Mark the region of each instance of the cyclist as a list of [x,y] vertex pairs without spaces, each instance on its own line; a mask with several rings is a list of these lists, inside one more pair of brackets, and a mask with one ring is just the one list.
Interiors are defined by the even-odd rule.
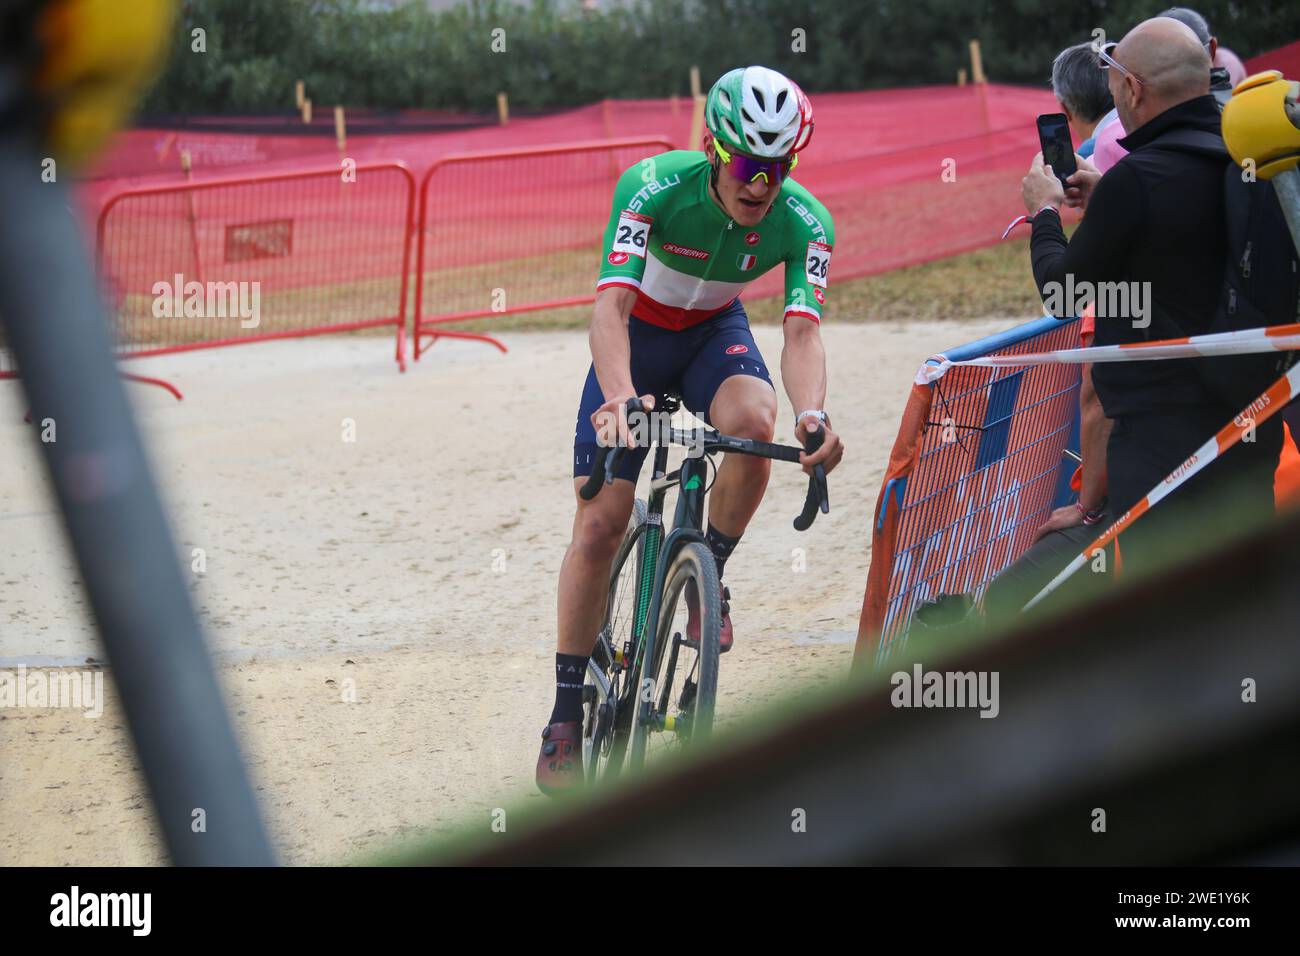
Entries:
[[[796,437],[822,428],[825,442],[815,454],[801,456],[805,472],[821,463],[829,473],[843,454],[824,409],[826,387],[825,355],[819,332],[834,236],[832,220],[823,205],[789,176],[814,129],[811,105],[798,85],[772,69],[755,66],[729,71],[713,85],[706,100],[703,151],[676,150],[651,157],[627,169],[618,180],[606,233],[589,338],[593,361],[582,393],[574,444],[575,493],[590,474],[603,437],[612,445],[611,423],[621,439],[634,446],[620,412],[630,398],[639,397],[647,411],[670,392],[680,395],[686,407],[724,434],[771,442],[778,407],[771,377],[753,337],[739,295],[746,285],[781,263],[786,271],[781,376],[796,413]],[[555,702],[536,767],[538,787],[549,794],[571,789],[582,783],[581,739],[582,691],[588,660],[606,612],[608,577],[633,507],[636,481],[648,449],[643,444],[628,451],[614,481],[590,501],[578,499],[573,532],[559,575]],[[720,575],[765,493],[770,461],[732,455],[722,463],[709,495],[707,537]],[[688,591],[688,636],[699,636],[698,597]],[[733,637],[725,589],[720,649],[729,651]]]

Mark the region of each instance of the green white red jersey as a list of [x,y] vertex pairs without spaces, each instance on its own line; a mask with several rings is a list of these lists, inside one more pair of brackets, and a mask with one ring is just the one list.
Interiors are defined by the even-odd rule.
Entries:
[[740,226],[722,210],[710,195],[711,168],[703,152],[676,150],[645,159],[626,170],[617,182],[611,215],[605,234],[597,290],[619,285],[638,291],[633,314],[641,320],[675,331],[700,323],[728,306],[754,280],[783,262],[785,270],[785,319],[795,315],[820,323],[835,232],[832,220],[824,206],[805,188],[787,176],[768,214],[755,227]]

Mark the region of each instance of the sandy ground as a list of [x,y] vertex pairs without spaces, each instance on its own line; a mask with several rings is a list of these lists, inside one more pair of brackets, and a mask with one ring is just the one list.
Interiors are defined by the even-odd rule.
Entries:
[[[572,522],[570,454],[576,405],[589,356],[581,333],[515,333],[505,356],[476,343],[443,342],[403,376],[395,372],[387,340],[352,338],[281,342],[137,362],[131,370],[169,377],[187,396],[179,404],[160,390],[129,385],[150,442],[180,552],[270,829],[285,863],[341,862],[476,819],[488,825],[493,808],[537,799],[531,772],[553,693],[554,582]],[[849,665],[869,556],[869,520],[911,376],[928,354],[1015,324],[1007,320],[826,326],[832,411],[848,453],[830,481],[832,511],[802,536],[789,523],[802,504],[805,480],[796,467],[776,466],[766,500],[728,569],[738,641],[721,668],[719,712],[732,718],[786,690],[839,677]],[[0,862],[8,864],[154,864],[166,861],[109,672],[102,718],[56,708],[0,708]],[[0,384],[0,669],[75,664],[101,657],[14,383]],[[760,326],[755,336],[776,373],[780,329]],[[777,441],[792,441],[791,407],[782,393]]]

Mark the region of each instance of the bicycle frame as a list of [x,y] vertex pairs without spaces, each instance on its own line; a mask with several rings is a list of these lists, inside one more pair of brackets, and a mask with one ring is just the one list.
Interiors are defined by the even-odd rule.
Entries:
[[[654,660],[663,593],[667,572],[678,550],[690,541],[706,542],[703,530],[704,489],[707,471],[706,455],[685,458],[675,479],[664,474],[668,449],[663,445],[656,447],[655,462],[648,505],[649,515],[662,514],[662,506],[669,490],[674,484],[680,488],[672,529],[666,537],[654,568],[650,592],[651,600],[644,626],[637,636],[634,665]],[[636,719],[640,724],[649,721],[652,696],[644,692],[648,679],[643,673],[637,689],[638,701]],[[649,569],[642,569],[642,580],[647,579]]]
[[[624,664],[637,673],[644,661],[654,661],[656,636],[658,631],[662,597],[667,572],[678,550],[686,543],[706,541],[702,531],[705,483],[708,466],[704,455],[684,459],[678,473],[666,474],[669,446],[656,445],[646,520],[633,532],[644,539],[636,570],[638,582],[631,642],[622,649]],[[635,720],[642,723],[649,720],[651,701],[643,692],[647,678],[643,677],[634,688],[630,681],[617,700],[612,733],[629,733],[633,717],[632,696],[636,696]],[[598,705],[607,704],[612,688],[600,669],[589,661],[588,670],[596,689]],[[663,507],[669,490],[675,486],[680,488],[672,531],[663,536]]]

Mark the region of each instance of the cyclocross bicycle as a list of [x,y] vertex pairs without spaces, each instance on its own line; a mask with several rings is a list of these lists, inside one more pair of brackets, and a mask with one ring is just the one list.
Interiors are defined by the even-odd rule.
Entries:
[[[705,542],[703,518],[707,473],[714,453],[741,454],[799,463],[800,448],[723,435],[712,428],[682,429],[667,427],[653,430],[654,457],[648,501],[637,500],[611,570],[605,620],[589,661],[584,689],[583,754],[588,782],[618,774],[624,765],[639,770],[651,753],[679,749],[707,738],[713,726],[719,662],[722,595],[714,559]],[[579,492],[584,500],[591,500],[605,484],[611,484],[626,447],[613,447],[597,456],[591,476]],[[816,465],[802,512],[793,523],[801,531],[810,527],[818,511],[829,512],[827,483],[823,466]],[[672,530],[664,535],[662,515],[667,492],[676,485],[680,488]],[[677,470],[666,474],[670,444],[701,450],[699,454],[686,456]],[[686,626],[688,600],[699,602],[699,638],[691,639]],[[824,440],[821,429],[809,435],[803,452],[814,453]],[[670,395],[660,410],[664,420],[679,408],[679,398]],[[628,400],[628,415],[644,412],[639,399]]]

